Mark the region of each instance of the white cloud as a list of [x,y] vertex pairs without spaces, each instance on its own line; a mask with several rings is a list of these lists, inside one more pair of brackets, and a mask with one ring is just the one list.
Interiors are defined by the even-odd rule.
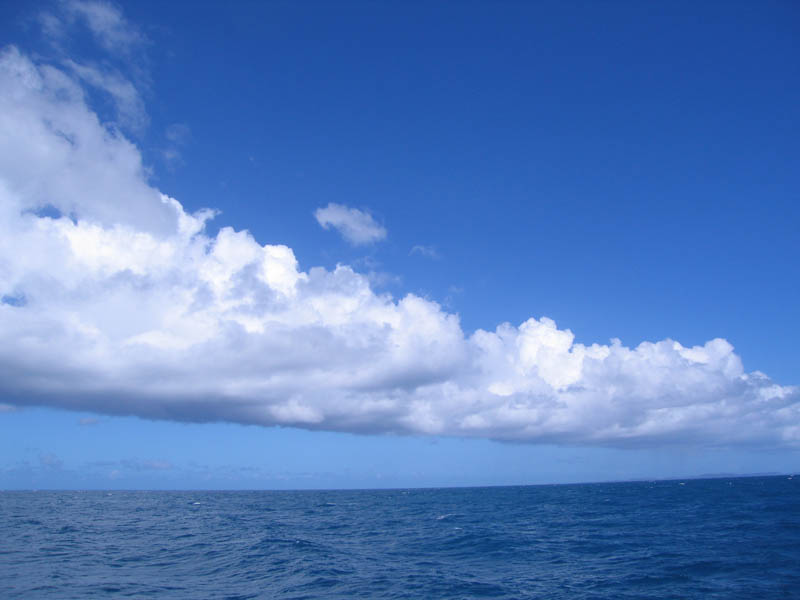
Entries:
[[[426,433],[525,441],[626,445],[679,441],[703,444],[756,443],[774,445],[800,443],[800,391],[776,384],[760,373],[746,373],[732,347],[720,338],[689,349],[670,339],[629,348],[616,341],[606,345],[576,345],[573,334],[545,317],[465,335],[457,316],[412,293],[399,299],[373,291],[367,278],[348,267],[302,269],[288,246],[260,244],[247,232],[224,227],[212,237],[203,228],[213,211],[187,214],[181,204],[149,186],[137,147],[98,120],[73,76],[51,66],[38,65],[12,47],[0,55],[0,296],[15,300],[0,303],[0,397],[6,405],[43,404],[92,412],[189,421],[226,421],[344,431]],[[331,204],[317,213],[318,220],[364,242],[386,234],[366,213]]]
[[0,92],[0,125],[4,134],[0,137],[0,171],[5,199],[0,209],[9,219],[14,210],[30,211],[51,205],[66,215],[81,215],[84,221],[106,226],[124,222],[137,229],[156,230],[163,234],[174,231],[178,219],[174,209],[162,202],[160,194],[147,184],[140,154],[136,147],[120,134],[103,126],[94,112],[87,107],[83,91],[77,82],[66,73],[51,66],[37,67],[13,46],[2,50],[0,73],[3,88]]
[[326,207],[317,209],[314,214],[317,221],[324,229],[334,228],[350,243],[354,245],[364,245],[385,239],[387,234],[386,229],[375,221],[371,215],[363,211],[334,203],[329,203]]

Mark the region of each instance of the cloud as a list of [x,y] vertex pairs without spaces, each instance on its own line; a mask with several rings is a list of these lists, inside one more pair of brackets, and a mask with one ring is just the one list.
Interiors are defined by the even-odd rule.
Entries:
[[144,103],[133,83],[117,72],[104,71],[99,68],[80,64],[68,59],[64,64],[85,82],[109,95],[114,104],[118,119],[121,124],[135,131],[140,132],[145,128],[149,120],[145,108]]
[[350,266],[356,271],[362,274],[368,281],[373,290],[402,285],[402,277],[396,274],[383,270],[381,263],[372,256],[364,256],[354,260]]
[[[82,215],[84,222],[106,227],[125,222],[135,230],[158,232],[164,234],[174,231],[178,217],[174,209],[162,202],[160,194],[148,185],[139,150],[121,134],[104,126],[94,112],[88,109],[84,93],[77,80],[53,66],[36,66],[15,47],[9,47],[0,52],[0,110],[3,135],[0,139],[0,168],[3,217],[10,216],[15,210],[32,211],[50,207],[64,215]],[[3,292],[4,296],[21,297],[17,294]]]
[[56,455],[52,453],[40,453],[38,458],[41,466],[45,469],[54,470],[58,470],[62,469],[63,465],[63,461]]
[[387,234],[386,229],[375,221],[371,215],[360,210],[333,203],[329,203],[326,207],[317,209],[314,214],[317,221],[324,229],[334,228],[350,243],[354,245],[365,245],[385,239]]
[[[109,52],[120,53],[128,53],[146,42],[145,36],[135,27],[127,21],[120,10],[112,4],[105,2],[86,0],[73,0],[67,2],[63,5],[68,18],[81,21],[87,26],[100,45]],[[51,24],[50,31],[53,27],[52,22],[48,20]]]
[[435,247],[431,246],[421,245],[414,245],[409,252],[409,255],[419,254],[418,255],[434,259],[439,259],[440,255]]
[[175,467],[169,461],[161,460],[122,459],[124,460],[119,461],[120,466],[129,471],[162,471],[171,470]]
[[165,136],[167,140],[175,144],[183,144],[191,135],[191,130],[188,125],[181,123],[173,123],[166,128],[165,132]]
[[[37,17],[41,32],[63,67],[91,90],[106,96],[111,107],[110,114],[101,113],[103,119],[138,135],[143,133],[149,121],[140,89],[146,89],[150,78],[146,67],[147,57],[145,50],[148,40],[136,27],[126,20],[120,9],[110,3],[85,0],[66,0],[54,4],[51,10],[41,12]],[[105,52],[100,60],[96,51],[88,58],[80,59],[75,56],[83,54],[93,45],[86,41],[98,43]]]
[[[409,294],[399,298],[375,292],[367,278],[348,267],[301,269],[290,247],[258,243],[249,232],[223,227],[211,236],[204,225],[215,213],[208,209],[189,215],[180,203],[150,186],[138,149],[119,132],[104,125],[88,105],[76,73],[33,61],[14,47],[0,53],[0,296],[25,300],[0,303],[0,399],[15,406],[44,405],[95,412],[194,422],[218,421],[369,433],[387,432],[481,437],[514,441],[627,446],[670,443],[800,445],[800,390],[776,384],[760,372],[747,373],[729,342],[719,338],[691,348],[669,339],[626,348],[618,341],[588,345],[575,343],[572,332],[543,317],[466,334],[457,317],[434,302]],[[333,204],[317,212],[318,221],[362,242],[386,235],[366,213]]]
[[182,163],[182,156],[179,148],[187,142],[191,135],[191,130],[188,125],[181,123],[173,123],[166,128],[164,135],[168,143],[167,145],[161,152],[162,157],[167,166],[172,169]]
[[79,419],[78,424],[81,426],[92,426],[97,425],[102,422],[99,419],[92,417],[87,417]]

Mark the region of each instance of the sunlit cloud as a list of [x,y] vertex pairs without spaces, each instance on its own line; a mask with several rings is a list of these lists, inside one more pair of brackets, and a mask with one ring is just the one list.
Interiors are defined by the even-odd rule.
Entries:
[[[289,246],[261,243],[248,232],[223,226],[212,236],[205,224],[217,214],[212,208],[189,214],[181,203],[151,186],[139,149],[117,129],[103,122],[89,104],[83,86],[96,84],[72,65],[42,63],[11,46],[0,54],[0,297],[10,300],[0,302],[0,396],[6,406],[40,405],[181,421],[221,421],[369,433],[385,432],[481,437],[511,441],[614,445],[649,445],[662,443],[797,445],[800,441],[800,391],[776,384],[760,372],[747,373],[730,343],[720,338],[690,348],[670,339],[627,347],[618,340],[588,345],[576,343],[574,334],[544,316],[465,333],[458,316],[413,293],[398,298],[376,291],[367,276],[344,264],[332,269],[302,267]],[[314,212],[319,225],[336,230],[355,246],[385,239],[387,230],[367,212],[333,203]],[[127,39],[113,13],[92,20],[99,40]]]
[[387,234],[386,229],[375,221],[369,213],[357,209],[334,203],[329,203],[326,207],[317,209],[314,214],[317,221],[324,229],[335,229],[350,243],[354,245],[361,245],[370,244],[385,239]]

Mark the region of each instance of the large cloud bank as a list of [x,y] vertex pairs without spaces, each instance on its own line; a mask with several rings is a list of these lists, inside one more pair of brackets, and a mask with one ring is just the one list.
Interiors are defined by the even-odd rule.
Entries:
[[457,318],[435,303],[410,294],[398,300],[372,291],[366,277],[346,266],[301,270],[290,247],[260,244],[247,232],[224,228],[211,237],[203,226],[214,212],[186,213],[180,203],[149,186],[138,149],[115,128],[102,123],[88,105],[77,73],[34,62],[12,46],[0,55],[0,316],[0,402],[14,405],[37,404],[163,419],[234,422],[360,432],[394,432],[486,437],[505,440],[623,445],[667,442],[797,444],[800,439],[800,394],[796,388],[776,385],[761,373],[746,373],[729,343],[719,338],[689,349],[671,339],[630,348],[618,344],[586,346],[574,343],[573,335],[545,317],[465,335]]

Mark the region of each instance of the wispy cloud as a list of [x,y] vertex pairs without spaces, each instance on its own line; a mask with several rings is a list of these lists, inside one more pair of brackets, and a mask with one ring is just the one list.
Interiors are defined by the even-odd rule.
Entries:
[[317,209],[314,214],[317,221],[324,229],[334,228],[350,243],[354,245],[367,245],[385,239],[387,235],[387,231],[382,225],[378,224],[370,214],[361,210],[330,202],[326,207]]
[[426,245],[414,245],[409,252],[409,255],[418,255],[433,259],[437,259],[441,258],[440,254],[434,246]]
[[65,65],[86,83],[106,93],[112,100],[115,106],[119,121],[123,125],[135,131],[140,132],[145,128],[149,121],[143,100],[131,81],[123,77],[120,73],[97,67],[79,64],[69,59],[65,61]]
[[164,460],[153,460],[131,459],[124,459],[118,462],[122,468],[132,471],[164,471],[171,470],[175,468],[171,462]]
[[[94,90],[106,95],[113,106],[113,115],[102,114],[103,119],[114,125],[124,127],[129,133],[142,134],[149,122],[140,88],[146,88],[149,80],[146,47],[149,42],[139,29],[129,22],[118,7],[111,3],[94,0],[67,0],[53,4],[53,8],[40,12],[38,21],[43,35],[68,71]],[[102,60],[98,60],[96,51],[90,58],[77,58],[79,54],[86,55],[86,37],[94,40],[104,51]]]
[[39,462],[42,467],[49,470],[58,470],[62,469],[63,465],[63,461],[59,457],[53,453],[40,453],[38,459],[39,457]]
[[158,459],[125,458],[118,460],[109,460],[93,461],[84,465],[83,468],[92,471],[100,470],[102,472],[108,472],[112,478],[120,477],[126,474],[148,472],[162,472],[175,470],[179,469],[174,464],[167,460]]
[[373,289],[379,289],[394,286],[399,286],[402,282],[402,277],[394,273],[386,271],[380,261],[371,256],[367,255],[359,258],[352,261],[352,267],[366,278]]
[[167,142],[166,146],[162,151],[162,157],[171,170],[183,162],[180,148],[186,144],[191,136],[191,130],[188,125],[181,123],[173,123],[166,128],[164,135]]
[[146,42],[146,37],[124,17],[122,11],[111,3],[91,0],[70,0],[63,5],[67,14],[74,19],[83,21],[103,48],[110,52],[129,52]]
[[[261,244],[247,232],[224,227],[212,236],[204,228],[213,211],[188,214],[180,203],[149,185],[138,148],[127,139],[101,125],[81,90],[81,78],[73,72],[38,63],[13,47],[0,54],[0,223],[0,297],[26,298],[24,303],[0,303],[0,397],[12,405],[41,404],[95,412],[189,421],[225,421],[357,432],[402,432],[555,443],[621,445],[666,443],[800,445],[800,390],[774,383],[765,374],[746,372],[729,342],[718,338],[690,348],[670,339],[627,347],[618,342],[587,345],[576,343],[572,332],[543,317],[466,334],[457,317],[432,301],[410,294],[398,299],[375,291],[367,278],[347,266],[302,270],[289,246]],[[386,237],[386,231],[367,213],[332,203],[315,214],[322,227],[334,227],[353,243],[369,243]],[[119,464],[117,473],[136,466]]]
[[181,145],[187,141],[191,134],[191,130],[188,125],[181,123],[173,123],[166,128],[165,133],[165,138],[170,142],[177,145]]

